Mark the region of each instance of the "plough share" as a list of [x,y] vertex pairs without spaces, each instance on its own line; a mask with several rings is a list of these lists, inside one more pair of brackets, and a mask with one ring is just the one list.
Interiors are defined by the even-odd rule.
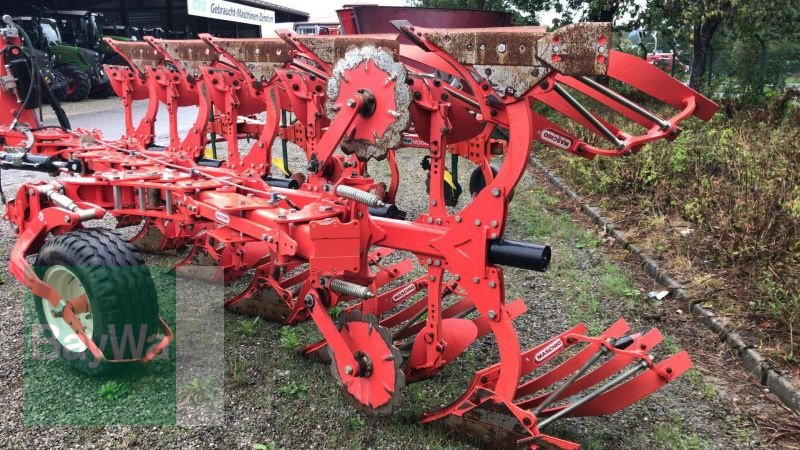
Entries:
[[[0,35],[0,163],[3,169],[41,171],[58,177],[20,185],[4,214],[18,236],[10,258],[10,272],[37,296],[42,322],[73,337],[69,343],[58,337],[84,371],[97,371],[148,361],[168,347],[173,334],[159,318],[155,299],[143,299],[136,318],[118,318],[114,324],[131,322],[148,327],[148,346],[143,354],[120,357],[101,344],[110,319],[98,319],[108,299],[96,294],[86,273],[68,268],[72,260],[58,249],[101,241],[110,256],[128,255],[133,267],[142,264],[136,250],[111,232],[86,228],[85,221],[111,215],[119,227],[142,226],[132,243],[145,252],[189,247],[181,266],[212,264],[226,281],[251,275],[248,287],[224,303],[227,309],[289,324],[312,319],[325,339],[304,350],[329,362],[333,375],[356,407],[373,414],[390,414],[406,384],[434,377],[478,339],[493,334],[500,361],[476,373],[466,392],[451,405],[424,415],[423,422],[445,421],[477,435],[486,446],[578,447],[545,433],[560,418],[613,413],[647,396],[685,372],[692,364],[685,351],[656,362],[650,352],[663,339],[657,330],[633,334],[623,319],[593,338],[582,323],[530,349],[523,349],[512,321],[527,310],[522,299],[506,299],[503,266],[545,271],[550,261],[550,247],[503,239],[514,189],[525,171],[535,141],[583,157],[631,155],[651,141],[677,138],[680,122],[692,116],[708,121],[718,106],[640,59],[612,49],[610,24],[579,23],[548,32],[540,27],[428,30],[404,21],[393,22],[395,35],[303,36],[281,31],[276,38],[227,39],[204,35],[192,40],[107,41],[129,64],[105,68],[125,110],[125,135],[112,140],[99,131],[40,125],[32,101],[40,84],[16,26],[8,20]],[[395,204],[400,178],[396,153],[418,151],[428,172],[427,209],[412,221]],[[672,117],[659,116],[611,88],[623,85],[671,108]],[[456,207],[461,189],[453,175],[459,160],[474,163],[469,200]],[[165,146],[156,146],[155,125],[160,107],[168,115],[169,139]],[[372,160],[387,160],[392,177],[379,183],[366,169]],[[179,134],[178,110],[191,105],[198,113],[187,133]],[[308,166],[291,171],[287,145],[304,156]],[[143,116],[134,122],[133,102],[148,102]],[[206,152],[220,142],[227,143],[224,156]],[[82,289],[67,288],[64,279],[77,279]],[[39,255],[33,267],[25,257]]]

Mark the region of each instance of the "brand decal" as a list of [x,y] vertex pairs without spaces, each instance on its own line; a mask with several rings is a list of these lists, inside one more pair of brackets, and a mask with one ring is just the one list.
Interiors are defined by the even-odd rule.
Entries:
[[541,363],[548,359],[552,356],[559,350],[563,347],[563,343],[560,338],[558,338],[546,345],[546,347],[537,353],[534,357],[535,363]]
[[397,303],[403,300],[416,291],[416,287],[415,284],[410,284],[396,293],[392,297],[392,302]]
[[541,133],[541,138],[542,140],[555,146],[562,149],[569,149],[573,144],[573,140],[553,130],[549,129],[544,129]]
[[419,138],[415,138],[404,136],[402,140],[403,145],[416,148],[427,148],[428,146],[427,142]]
[[226,214],[219,211],[215,211],[215,217],[216,221],[224,225],[228,225],[229,223],[229,216]]

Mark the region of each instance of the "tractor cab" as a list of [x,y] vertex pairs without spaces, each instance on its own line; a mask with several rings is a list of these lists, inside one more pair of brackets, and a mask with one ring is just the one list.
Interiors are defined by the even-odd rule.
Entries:
[[98,26],[97,19],[101,14],[78,10],[61,10],[52,12],[59,24],[64,42],[80,47],[100,51],[100,47],[102,35],[102,31]]

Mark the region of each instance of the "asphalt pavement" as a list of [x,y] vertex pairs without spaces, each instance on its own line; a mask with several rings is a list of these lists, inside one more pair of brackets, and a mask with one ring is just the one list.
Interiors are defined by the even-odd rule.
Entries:
[[[73,129],[81,128],[88,129],[96,128],[102,130],[104,136],[110,138],[118,138],[124,134],[124,112],[120,98],[115,97],[101,100],[94,100],[90,99],[79,102],[63,103],[62,106],[67,114]],[[156,143],[162,145],[168,140],[168,119],[166,107],[162,104],[156,117]],[[197,106],[179,108],[178,118],[179,122],[178,127],[179,133],[183,134],[189,130],[197,113]],[[133,102],[133,123],[137,124],[147,108],[147,100]],[[43,111],[45,125],[58,125],[58,121],[49,106],[45,105]]]

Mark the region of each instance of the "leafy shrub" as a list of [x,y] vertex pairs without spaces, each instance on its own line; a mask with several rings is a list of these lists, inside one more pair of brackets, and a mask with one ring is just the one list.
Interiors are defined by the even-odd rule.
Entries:
[[110,402],[117,401],[130,395],[130,390],[127,385],[112,380],[106,382],[99,388],[98,393],[102,399]]
[[[679,215],[705,232],[686,239],[686,250],[722,268],[730,269],[752,280],[741,289],[747,289],[750,299],[767,298],[755,314],[767,313],[789,327],[800,328],[800,280],[796,275],[800,270],[800,132],[796,105],[789,105],[782,120],[775,121],[771,114],[763,115],[757,109],[735,114],[730,120],[720,113],[707,124],[691,120],[684,124],[684,131],[675,141],[651,143],[634,157],[600,158],[590,161],[553,151],[543,154],[549,165],[560,167],[562,175],[584,190],[604,197],[610,202],[651,211],[655,214]],[[671,115],[672,111],[657,111],[662,117]],[[563,123],[571,131],[578,133],[574,126]],[[770,276],[763,275],[768,267]]]

